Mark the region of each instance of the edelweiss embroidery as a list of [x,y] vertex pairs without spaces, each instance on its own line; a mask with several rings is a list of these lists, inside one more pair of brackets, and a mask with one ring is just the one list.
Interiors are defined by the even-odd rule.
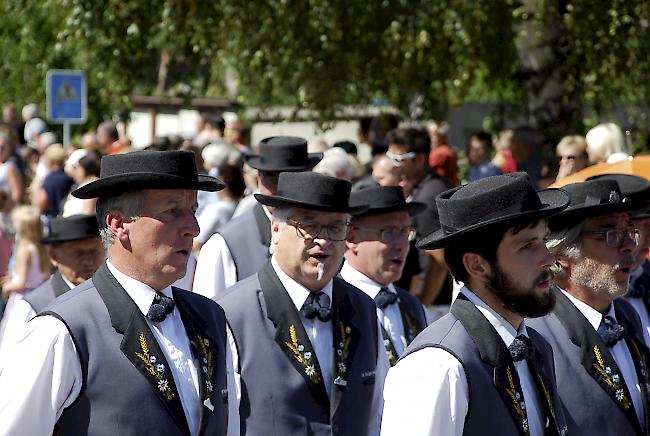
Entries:
[[631,402],[627,397],[623,388],[620,382],[621,380],[619,374],[613,373],[611,367],[605,365],[598,345],[594,345],[594,353],[598,364],[593,365],[595,369],[601,376],[606,383],[615,390],[615,399],[621,404],[626,411],[631,407]]
[[168,402],[176,397],[171,390],[167,379],[165,375],[166,369],[164,364],[156,364],[157,360],[156,355],[150,355],[148,345],[143,333],[141,333],[139,337],[139,341],[142,353],[138,352],[135,353],[145,364],[147,371],[156,379],[158,388]]
[[289,349],[293,352],[294,358],[303,365],[305,373],[309,378],[312,383],[320,383],[320,377],[311,358],[312,357],[311,352],[308,351],[303,353],[305,346],[302,344],[299,345],[295,327],[292,323],[289,330],[291,342],[285,341],[285,343]]
[[340,330],[340,341],[336,348],[337,374],[334,383],[337,385],[345,387],[347,384],[347,369],[346,364],[349,351],[349,346],[351,339],[350,335],[352,330],[341,321],[339,322]]
[[211,382],[213,378],[213,353],[211,348],[207,348],[211,345],[210,344],[209,340],[198,335],[197,334],[200,348],[203,356],[202,363],[202,370],[204,374],[205,384],[207,395],[208,396],[213,392],[213,386]]
[[524,432],[528,433],[529,430],[526,412],[526,406],[522,394],[516,390],[513,376],[511,368],[508,366],[506,369],[506,373],[509,385],[509,388],[504,389],[511,399],[516,412],[520,419],[521,425]]

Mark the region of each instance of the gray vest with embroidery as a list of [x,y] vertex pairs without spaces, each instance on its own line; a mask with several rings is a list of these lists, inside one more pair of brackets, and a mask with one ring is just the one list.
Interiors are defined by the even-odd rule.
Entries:
[[[496,347],[505,347],[502,340],[493,328],[470,301],[458,299],[453,305],[465,304],[470,305],[475,311],[467,321],[478,327],[474,329],[486,333],[480,338],[472,337],[463,323],[454,313],[450,313],[435,322],[418,335],[409,346],[400,360],[407,358],[411,354],[427,347],[441,348],[450,353],[460,361],[467,379],[469,402],[464,424],[463,435],[492,436],[513,436],[526,434],[515,420],[504,399],[495,386],[496,371],[493,363]],[[548,379],[552,380],[551,393],[557,405],[561,405],[555,387],[555,379],[552,367],[551,348],[536,331],[529,328],[527,333],[542,356],[548,357],[543,364]],[[567,435],[563,408],[559,406],[554,410],[558,428],[550,427],[546,429],[545,435]],[[477,343],[483,343],[483,352],[478,348]],[[543,402],[541,395],[537,397]]]
[[38,287],[28,293],[24,300],[30,304],[35,312],[37,313],[41,311],[57,297],[68,291],[70,289],[63,279],[59,271],[56,271],[52,277]]
[[223,226],[218,232],[224,239],[236,267],[237,282],[258,272],[269,259],[270,229],[270,222],[266,216],[260,204],[256,204],[251,210],[234,219]]
[[[271,436],[304,435],[347,435],[354,436],[367,434],[374,388],[377,353],[377,322],[374,302],[359,290],[339,279],[334,278],[335,295],[342,295],[343,303],[353,316],[348,319],[355,330],[361,333],[357,341],[353,340],[347,362],[347,386],[343,388],[333,384],[329,400],[323,385],[311,386],[306,382],[305,376],[294,364],[294,357],[287,355],[286,342],[291,340],[287,331],[289,323],[299,323],[298,313],[269,263],[261,271],[232,287],[219,301],[224,309],[237,344],[242,390],[240,408],[242,434]],[[336,367],[331,369],[336,377]],[[286,296],[286,300],[276,301]]]
[[[172,375],[164,356],[140,311],[109,271],[104,264],[92,278],[64,294],[39,314],[55,316],[65,323],[73,338],[82,367],[83,383],[81,392],[73,404],[66,408],[55,426],[54,435],[95,436],[158,435],[171,436],[189,435],[189,430]],[[184,310],[180,312],[189,337],[195,337],[191,333],[195,327],[204,338],[211,338],[215,351],[210,355],[216,376],[211,396],[212,412],[203,404],[201,412],[200,435],[225,435],[227,428],[227,397],[225,359],[225,317],[220,307],[201,295],[173,288],[176,307],[183,306]],[[193,353],[201,345],[190,339],[190,347]],[[195,363],[199,372],[204,364],[197,359]],[[208,391],[201,383],[200,390],[202,395]],[[165,393],[175,393],[173,397],[165,397]],[[150,377],[150,372],[156,374],[156,378]]]

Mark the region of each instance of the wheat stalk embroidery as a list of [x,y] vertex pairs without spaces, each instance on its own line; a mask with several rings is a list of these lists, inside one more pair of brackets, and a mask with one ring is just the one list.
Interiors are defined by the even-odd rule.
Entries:
[[290,341],[285,341],[286,346],[291,350],[295,359],[303,366],[305,373],[313,383],[320,383],[320,377],[312,360],[312,353],[309,351],[304,351],[304,345],[299,343],[295,327],[292,323],[289,329]]
[[141,333],[139,337],[139,342],[142,353],[138,352],[134,354],[144,362],[146,370],[156,379],[158,388],[168,402],[169,401],[176,397],[170,388],[168,380],[165,377],[165,373],[166,369],[164,364],[160,363],[157,363],[157,356],[149,354],[149,347],[143,333]]
[[525,402],[524,402],[521,394],[517,391],[515,387],[513,375],[509,365],[506,369],[506,373],[508,381],[509,387],[505,389],[506,392],[511,399],[516,412],[520,418],[522,427],[524,432],[528,433],[528,426],[527,417],[525,409]]
[[198,335],[198,340],[201,351],[203,356],[202,363],[202,369],[204,376],[206,388],[208,395],[212,393],[213,389],[212,381],[214,372],[213,365],[213,356],[212,349],[208,348],[210,344],[209,340]]
[[626,411],[631,407],[631,403],[620,384],[620,378],[619,374],[613,373],[609,366],[605,366],[600,349],[599,349],[598,345],[594,345],[594,353],[598,364],[592,364],[595,369],[601,376],[607,384],[609,386],[615,389],[615,399],[621,404]]

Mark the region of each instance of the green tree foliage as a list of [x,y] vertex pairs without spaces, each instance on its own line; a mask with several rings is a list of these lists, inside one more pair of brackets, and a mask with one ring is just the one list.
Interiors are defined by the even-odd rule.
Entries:
[[[649,98],[650,1],[644,0],[503,0],[480,2],[465,0],[382,0],[372,2],[348,0],[274,1],[122,0],[4,0],[0,2],[0,45],[2,49],[0,102],[43,102],[45,72],[51,68],[78,68],[87,71],[92,123],[116,111],[129,108],[128,97],[134,93],[182,96],[227,96],[244,105],[267,106],[280,104],[314,111],[323,119],[332,118],[343,105],[366,105],[376,99],[384,99],[408,116],[441,117],[449,107],[471,100],[496,102],[516,107],[523,120],[554,135],[581,129],[586,105],[603,112],[619,101],[640,108]],[[635,114],[640,120],[645,114],[640,110]]]

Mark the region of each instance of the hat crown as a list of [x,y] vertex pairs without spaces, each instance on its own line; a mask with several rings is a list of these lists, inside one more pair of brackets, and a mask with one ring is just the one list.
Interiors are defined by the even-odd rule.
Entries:
[[443,229],[447,229],[451,232],[501,217],[535,211],[544,207],[527,174],[523,173],[510,173],[508,174],[481,179],[469,184],[441,193],[436,200],[439,213],[440,223]]
[[280,174],[278,181],[277,196],[296,201],[301,202],[318,204],[325,207],[331,207],[336,209],[348,207],[351,188],[351,184],[349,181],[328,176],[319,173],[309,172],[284,172]]
[[311,168],[322,158],[322,154],[308,154],[307,141],[303,138],[291,136],[274,136],[263,139],[259,144],[259,154],[247,156],[246,160],[249,165],[255,168],[265,171],[298,171]]
[[100,178],[105,178],[119,175],[137,173],[155,173],[172,175],[184,177],[196,181],[198,177],[195,158],[193,153],[189,151],[138,151],[136,152],[104,156],[101,160]]
[[60,217],[52,218],[49,222],[46,230],[46,237],[40,241],[44,244],[54,244],[71,241],[87,239],[100,236],[97,218],[93,215],[74,215],[67,217]]
[[624,199],[619,186],[615,180],[609,179],[594,179],[588,181],[566,185],[563,187],[570,195],[571,199],[569,209],[580,206],[591,206],[622,203]]
[[621,193],[624,197],[641,198],[647,198],[650,194],[650,181],[642,177],[628,174],[603,174],[601,175],[593,176],[587,179],[587,181],[598,180],[612,180],[617,182]]

